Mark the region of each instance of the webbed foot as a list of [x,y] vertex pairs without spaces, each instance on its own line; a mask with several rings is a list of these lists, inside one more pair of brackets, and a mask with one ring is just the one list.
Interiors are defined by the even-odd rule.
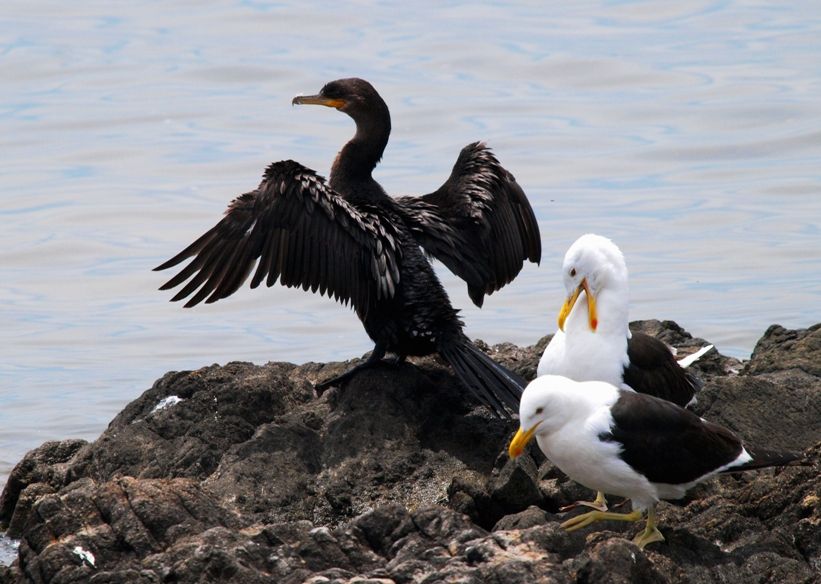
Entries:
[[365,369],[373,367],[383,362],[383,358],[385,354],[385,348],[378,344],[374,348],[371,354],[364,362],[357,365],[340,375],[319,383],[315,384],[315,389],[317,396],[321,396],[327,389],[333,386],[339,386],[349,381],[357,373]]
[[580,506],[585,506],[598,511],[606,512],[608,509],[607,501],[603,492],[597,492],[597,495],[594,501],[578,501],[562,507],[559,510],[563,512],[568,511]]
[[659,530],[654,526],[652,527],[648,525],[645,529],[637,534],[632,540],[639,548],[644,549],[645,546],[651,543],[664,541],[665,539]]
[[642,516],[642,511],[636,510],[626,514],[610,512],[596,511],[591,511],[571,518],[561,523],[561,527],[567,531],[573,531],[587,526],[595,522],[605,520],[627,521],[632,522],[641,520]]

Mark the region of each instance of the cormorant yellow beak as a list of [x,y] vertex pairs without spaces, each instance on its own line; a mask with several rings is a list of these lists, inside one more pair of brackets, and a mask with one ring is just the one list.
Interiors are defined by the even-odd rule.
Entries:
[[321,105],[338,109],[344,106],[347,102],[343,99],[335,98],[330,98],[317,94],[318,95],[302,96],[297,96],[292,99],[292,105],[300,104],[307,105]]
[[565,301],[560,311],[558,318],[558,326],[563,332],[565,322],[583,289],[586,294],[586,298],[588,309],[588,320],[591,331],[596,331],[598,322],[595,297],[592,295],[586,278],[583,278],[579,286],[574,291]]
[[520,427],[509,446],[508,453],[510,458],[513,459],[518,457],[523,453],[526,446],[533,438],[538,427],[541,421],[536,423],[533,427],[526,431],[525,431]]

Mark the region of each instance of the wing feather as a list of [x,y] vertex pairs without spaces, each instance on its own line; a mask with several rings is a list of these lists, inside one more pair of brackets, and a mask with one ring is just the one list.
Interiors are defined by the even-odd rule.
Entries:
[[657,338],[638,332],[633,332],[627,346],[628,362],[625,366],[623,376],[624,382],[637,392],[655,396],[683,407],[688,405],[701,387],[701,383],[692,372],[681,367],[667,345]]
[[279,281],[286,286],[317,290],[346,304],[350,302],[359,314],[365,314],[374,288],[378,298],[394,296],[398,277],[398,267],[401,256],[394,229],[374,208],[353,206],[338,195],[314,172],[293,161],[283,161],[269,166],[258,188],[235,199],[230,203],[222,220],[178,254],[155,269],[164,270],[193,257],[181,271],[162,286],[164,290],[184,285],[172,300],[188,299],[186,306],[213,302],[231,295],[253,274],[250,287],[256,288],[264,279],[268,287]]
[[621,457],[632,467],[653,482],[676,484],[681,484],[693,481],[735,460],[741,452],[742,442],[727,429],[703,420],[693,413],[665,400],[634,392],[620,391],[620,397],[611,409],[614,424],[610,432],[599,436],[604,440],[613,440],[622,444]]
[[419,197],[400,197],[395,200],[408,217],[414,235],[427,252],[441,261],[455,274],[467,282],[470,297],[477,306],[482,306],[485,294],[491,294],[513,280],[520,271],[526,259],[537,264],[541,258],[541,245],[538,224],[529,201],[511,174],[501,166],[496,158],[484,144],[478,142],[466,146],[461,152],[447,181],[435,192]]

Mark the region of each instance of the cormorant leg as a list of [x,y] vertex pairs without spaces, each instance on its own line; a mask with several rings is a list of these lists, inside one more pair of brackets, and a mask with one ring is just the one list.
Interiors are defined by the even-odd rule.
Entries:
[[645,529],[634,537],[633,541],[639,548],[644,549],[644,547],[650,543],[664,541],[665,539],[658,529],[656,528],[655,505],[648,509],[648,516]]
[[406,359],[407,355],[397,353],[394,358],[384,360],[384,363],[388,364],[392,366],[397,367],[404,363]]
[[385,347],[377,342],[371,354],[366,361],[357,365],[340,375],[315,385],[315,389],[318,396],[321,396],[330,386],[338,386],[347,381],[360,371],[374,366],[381,363],[386,351]]
[[595,511],[591,511],[572,518],[562,523],[561,527],[568,531],[573,531],[587,526],[597,521],[606,520],[611,520],[635,522],[641,520],[642,516],[642,511],[635,510],[628,514],[621,513]]
[[577,501],[568,505],[561,507],[560,511],[564,512],[575,508],[579,506],[585,506],[599,511],[606,512],[608,509],[607,501],[603,492],[599,491],[594,501]]

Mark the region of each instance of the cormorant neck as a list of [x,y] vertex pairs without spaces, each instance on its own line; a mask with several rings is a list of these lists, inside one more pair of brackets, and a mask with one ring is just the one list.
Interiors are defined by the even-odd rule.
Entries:
[[336,185],[352,182],[357,182],[370,180],[372,172],[381,158],[389,138],[391,127],[390,117],[387,108],[383,103],[381,108],[367,116],[355,118],[357,130],[354,136],[342,149],[338,154],[331,170],[330,182],[332,187],[338,190]]

